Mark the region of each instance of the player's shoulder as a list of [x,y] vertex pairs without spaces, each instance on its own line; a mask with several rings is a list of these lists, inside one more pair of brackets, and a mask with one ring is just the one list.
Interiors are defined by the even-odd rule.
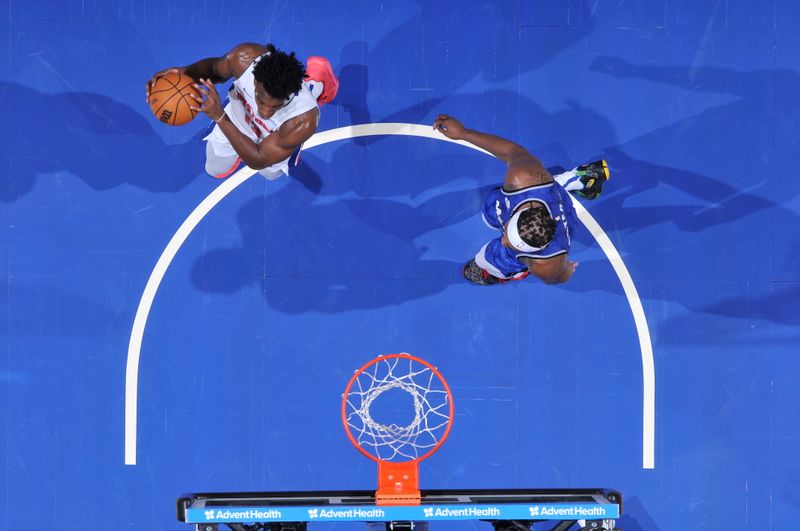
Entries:
[[238,53],[247,54],[253,55],[253,60],[254,58],[264,54],[268,49],[267,45],[258,43],[246,42],[235,45],[232,50]]
[[280,125],[278,131],[281,136],[294,138],[297,142],[304,142],[313,135],[316,131],[318,123],[319,112],[317,106],[307,111],[301,113],[288,119]]
[[248,42],[239,44],[233,47],[224,57],[225,61],[233,74],[235,78],[239,78],[248,69],[255,59],[267,52],[267,46],[262,44]]
[[529,164],[510,165],[507,171],[504,182],[504,189],[509,192],[522,190],[528,188],[539,185],[553,183],[553,176],[540,164],[531,163]]

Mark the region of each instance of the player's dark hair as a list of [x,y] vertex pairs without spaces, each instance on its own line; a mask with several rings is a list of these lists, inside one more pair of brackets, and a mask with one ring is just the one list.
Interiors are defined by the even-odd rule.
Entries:
[[253,71],[255,80],[261,83],[264,89],[271,97],[281,100],[285,100],[300,90],[306,74],[304,66],[297,58],[294,52],[288,54],[278,49],[273,44],[268,44],[266,53],[257,61]]
[[522,211],[518,219],[517,228],[519,235],[524,242],[534,247],[540,248],[546,246],[553,238],[555,234],[556,224],[546,208],[540,204]]

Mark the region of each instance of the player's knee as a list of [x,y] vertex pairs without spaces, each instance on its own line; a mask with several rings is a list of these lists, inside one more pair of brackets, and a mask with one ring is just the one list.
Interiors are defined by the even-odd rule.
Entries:
[[210,176],[215,177],[220,177],[224,176],[226,172],[218,165],[216,165],[207,161],[205,166],[205,170]]
[[217,178],[227,177],[238,167],[241,162],[239,158],[235,157],[225,159],[214,157],[207,157],[205,165],[205,171],[210,175]]
[[218,155],[212,141],[206,141],[206,152],[205,171],[211,176],[219,178],[228,176],[238,167],[241,161],[235,154],[231,155]]
[[205,166],[205,170],[209,175],[214,176],[217,174],[215,164],[213,164],[210,160],[206,160]]

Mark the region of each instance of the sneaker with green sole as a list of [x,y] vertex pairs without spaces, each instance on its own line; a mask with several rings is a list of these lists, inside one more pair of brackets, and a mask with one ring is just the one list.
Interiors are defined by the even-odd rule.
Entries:
[[610,178],[610,174],[607,162],[604,159],[586,164],[578,166],[575,173],[580,177],[580,181],[584,184],[584,189],[574,192],[582,197],[589,200],[595,199],[601,195],[604,183]]

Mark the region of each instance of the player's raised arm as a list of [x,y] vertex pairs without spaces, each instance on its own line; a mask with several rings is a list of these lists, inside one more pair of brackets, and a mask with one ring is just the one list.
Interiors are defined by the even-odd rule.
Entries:
[[255,58],[263,54],[266,50],[265,46],[252,43],[244,43],[236,46],[222,56],[202,59],[187,66],[181,66],[169,67],[154,74],[146,83],[146,93],[149,100],[151,87],[157,78],[168,73],[180,73],[188,75],[196,81],[204,79],[209,80],[213,83],[222,83],[232,78],[238,78],[245,71]]
[[452,140],[463,140],[487,151],[497,158],[507,163],[508,167],[504,184],[513,189],[551,181],[552,177],[546,170],[539,159],[529,153],[527,149],[507,139],[494,135],[466,128],[460,121],[448,115],[440,114],[434,122],[433,128]]

